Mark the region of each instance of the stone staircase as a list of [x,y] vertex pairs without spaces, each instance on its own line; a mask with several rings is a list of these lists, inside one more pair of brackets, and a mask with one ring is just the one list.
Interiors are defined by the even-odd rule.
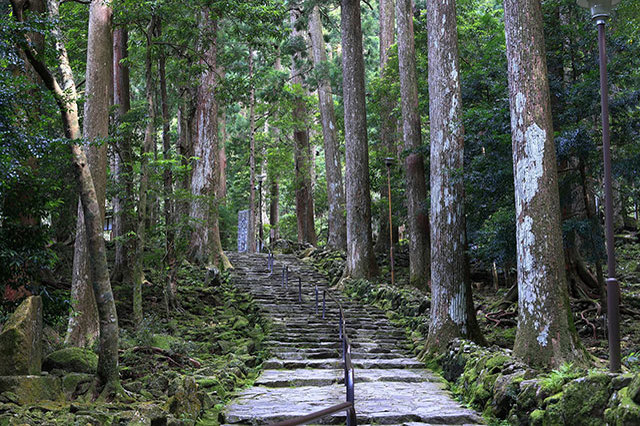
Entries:
[[[235,268],[232,279],[238,287],[252,295],[273,325],[268,343],[273,357],[263,364],[264,371],[253,386],[240,392],[226,408],[224,414],[226,423],[260,425],[289,419],[314,412],[345,401],[344,374],[338,330],[338,307],[328,297],[326,319],[321,316],[322,290],[328,287],[326,279],[294,256],[282,255],[276,257],[274,272],[270,276],[267,267],[267,255],[259,254],[252,255],[231,253],[229,257]],[[464,408],[450,396],[441,378],[428,370],[404,348],[406,339],[403,331],[391,325],[382,311],[339,296],[345,312],[348,335],[352,342],[352,360],[355,370],[355,406],[358,424],[400,424],[404,425],[445,424],[456,425],[481,424],[482,420],[475,412]],[[340,412],[320,420],[321,424],[345,424],[345,412]],[[286,290],[282,285],[282,269],[289,266],[289,282]],[[315,294],[314,288],[317,284],[319,292],[320,312],[316,315]],[[298,299],[298,277],[302,283],[302,303]]]

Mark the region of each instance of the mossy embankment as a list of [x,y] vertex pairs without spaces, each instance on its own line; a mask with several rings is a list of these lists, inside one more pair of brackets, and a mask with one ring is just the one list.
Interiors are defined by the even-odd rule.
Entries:
[[[510,350],[515,334],[514,306],[502,307],[495,313],[491,312],[503,302],[501,292],[491,297],[485,291],[480,299],[478,316],[491,347],[482,347],[468,341],[458,340],[451,342],[446,353],[422,360],[448,380],[450,388],[460,399],[482,413],[490,424],[504,423],[522,425],[603,425],[640,425],[640,376],[636,364],[631,364],[634,352],[624,358],[630,370],[623,374],[608,374],[604,361],[590,369],[580,369],[568,364],[554,371],[535,370],[515,359]],[[427,294],[411,287],[399,285],[392,286],[382,280],[375,282],[364,280],[341,280],[340,285],[347,295],[374,305],[386,311],[389,318],[406,330],[408,347],[417,355],[421,354],[429,325],[430,298]],[[344,266],[344,256],[340,253],[318,250],[305,250],[300,256],[326,274],[333,283],[338,284]],[[601,353],[601,345],[588,347],[594,356]],[[631,332],[627,341],[636,337]],[[634,340],[630,340],[632,350]]]
[[[162,301],[162,273],[158,271],[147,271],[148,285],[144,288],[145,320],[137,332],[129,328],[121,329],[120,354],[120,377],[130,400],[104,403],[96,400],[92,371],[96,359],[74,349],[63,349],[48,357],[46,377],[56,378],[64,390],[54,400],[22,405],[9,393],[0,394],[0,425],[48,424],[117,425],[123,424],[218,425],[221,408],[235,389],[250,385],[259,373],[261,363],[267,355],[262,343],[269,325],[263,320],[250,296],[235,289],[224,273],[218,280],[207,279],[207,269],[193,266],[185,262],[178,271],[178,290],[181,309],[167,314]],[[124,302],[119,305],[119,313],[127,326],[128,305]],[[117,300],[126,300],[127,288],[115,288]]]

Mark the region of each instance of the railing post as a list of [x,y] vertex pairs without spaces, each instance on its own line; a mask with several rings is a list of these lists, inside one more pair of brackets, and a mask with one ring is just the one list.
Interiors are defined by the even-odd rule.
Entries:
[[340,309],[339,316],[339,338],[342,339],[343,339],[343,323],[342,312]]
[[315,289],[315,302],[316,302],[315,306],[316,316],[318,313],[318,302],[319,304],[318,297],[318,288],[316,284]]
[[285,268],[285,289],[289,288],[288,287],[288,277],[289,275],[288,264]]
[[299,303],[302,303],[302,296],[301,298],[302,288],[301,277],[298,277],[298,284],[299,295],[298,293],[299,298],[298,299]]

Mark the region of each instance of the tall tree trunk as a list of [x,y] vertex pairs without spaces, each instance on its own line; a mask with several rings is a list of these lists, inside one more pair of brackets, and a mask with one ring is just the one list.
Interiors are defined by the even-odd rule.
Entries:
[[561,230],[556,161],[545,53],[541,5],[539,0],[504,0],[513,153],[516,213],[519,315],[514,354],[529,364],[537,366],[558,366],[567,361],[584,360],[584,354],[571,318],[566,282]]
[[[112,81],[112,32],[111,28],[112,8],[104,2],[92,2],[90,6],[87,53],[86,80],[87,99],[84,110],[83,135],[85,140],[96,143],[88,148],[88,160],[100,210],[99,221],[104,224],[106,188],[107,156],[107,145],[103,140],[108,136]],[[79,200],[78,207],[78,215],[74,255],[71,296],[75,303],[75,312],[70,315],[65,343],[74,346],[90,346],[98,336],[99,328],[98,315],[95,298],[90,285],[91,279],[90,272],[88,244],[83,207]]]
[[[73,164],[84,213],[91,272],[91,282],[98,310],[100,343],[99,348],[99,358],[97,372],[100,383],[104,386],[103,395],[119,389],[118,358],[118,319],[110,283],[105,244],[102,235],[102,221],[100,207],[85,153],[82,146],[74,143],[71,147]],[[38,59],[37,55],[28,43],[20,43],[28,60],[42,79],[48,90],[52,92],[59,107],[64,127],[65,137],[71,140],[81,139],[76,98],[76,89],[61,31],[55,25],[51,31],[56,41],[57,58],[62,81],[61,86],[46,65]],[[53,22],[59,22],[59,0],[47,0],[48,10]],[[15,11],[18,2],[11,1]],[[19,21],[19,15],[14,14]]]
[[[115,258],[114,269],[112,273],[112,280],[119,282],[131,280],[132,272],[131,258],[135,250],[135,242],[130,236],[135,229],[134,207],[133,159],[131,139],[125,131],[120,138],[116,149],[114,174],[118,190],[113,199],[114,219],[113,231],[116,239],[115,248]],[[123,118],[130,110],[130,85],[129,66],[121,61],[128,59],[128,31],[125,25],[114,28],[113,45],[113,77],[114,93],[113,102],[116,107],[116,121],[118,125],[122,124]]]
[[191,124],[193,113],[191,91],[187,90],[178,107],[177,120],[177,129],[178,137],[176,143],[176,152],[181,162],[182,172],[178,180],[177,185],[183,195],[175,203],[175,214],[174,218],[177,226],[177,240],[186,240],[187,233],[185,225],[188,219],[190,203],[186,195],[190,193],[191,181],[191,175],[190,171],[186,171],[190,166],[190,160],[193,155],[193,145],[191,128]]
[[270,226],[270,244],[274,245],[273,244],[279,237],[278,229],[279,213],[279,189],[278,176],[274,175],[269,176],[270,194],[269,220]]
[[[420,118],[418,110],[418,104],[412,4],[412,0],[396,0],[396,12],[398,28],[398,51],[404,146],[409,155],[405,158],[407,210],[407,217],[409,236],[409,279],[411,284],[421,289],[427,289],[430,271],[429,246],[429,223],[427,214],[424,207],[427,197],[424,166],[424,160],[421,153],[422,143]],[[445,61],[444,55],[438,51],[434,56],[439,60]],[[451,86],[458,86],[458,80],[451,77],[450,82]],[[444,51],[452,46],[438,46]],[[435,67],[440,67],[440,64],[433,64],[428,62]],[[434,71],[441,71],[441,68],[433,68]],[[454,48],[457,57],[457,43]],[[443,134],[445,141],[448,136]],[[457,42],[457,35],[453,41]],[[459,97],[459,86],[458,94],[453,96]],[[456,29],[453,24],[454,34]],[[455,13],[455,3],[453,8]]]
[[250,94],[249,99],[249,127],[250,149],[250,183],[249,206],[248,235],[248,249],[249,253],[254,253],[257,251],[256,242],[256,171],[255,144],[255,89],[253,79],[253,61],[254,51],[249,49],[249,59],[248,63],[249,67]]
[[[164,199],[164,207],[163,212],[165,223],[165,255],[163,260],[165,273],[164,296],[165,304],[167,312],[167,317],[170,317],[170,312],[178,307],[177,296],[175,237],[175,228],[173,214],[173,177],[171,161],[170,122],[167,91],[166,74],[166,60],[164,47],[161,47],[158,66],[161,96],[162,131],[164,168],[163,175]],[[161,23],[159,20],[158,27],[158,33],[161,34]]]
[[[299,87],[293,108],[295,152],[295,172],[296,212],[299,243],[309,243],[314,245],[318,242],[315,230],[311,173],[313,163],[310,155],[310,148],[309,133],[307,125],[307,112],[304,98],[306,91],[298,65],[302,59],[300,51],[294,54],[291,68],[292,84]],[[291,10],[291,25],[293,29],[292,36],[303,37],[302,33],[296,28],[299,12]]]
[[[342,176],[342,166],[340,158],[340,152],[336,126],[333,98],[329,79],[327,75],[318,80],[318,95],[322,126],[324,144],[328,205],[328,232],[327,247],[336,250],[346,250],[346,235],[345,200]],[[311,38],[314,66],[320,70],[324,70],[327,64],[327,59],[323,35],[322,25],[319,7],[315,5],[313,9],[309,24],[309,30]]]
[[[379,34],[380,77],[384,79],[389,56],[389,49],[395,42],[395,9],[394,0],[379,0],[379,23],[380,23]],[[382,92],[380,96],[380,143],[384,157],[395,157],[396,153],[395,144],[397,121],[393,111],[397,100],[387,92]],[[385,208],[380,209],[378,236],[375,246],[375,251],[381,253],[389,251],[389,220],[387,214],[388,208],[385,204]],[[381,179],[379,189],[382,199],[386,199],[386,183],[384,179]],[[396,224],[393,228],[397,228]]]
[[146,88],[147,116],[143,145],[140,158],[141,170],[139,189],[138,211],[136,235],[136,246],[134,263],[132,308],[133,312],[133,323],[136,330],[140,327],[143,318],[142,299],[142,284],[144,280],[143,260],[146,240],[146,225],[149,208],[148,201],[150,170],[148,157],[153,151],[155,143],[155,108],[154,99],[155,87],[152,66],[152,45],[157,23],[157,15],[152,15],[146,30],[145,80]]
[[[430,326],[426,344],[427,351],[443,351],[452,338],[459,337],[469,338],[482,343],[483,339],[477,323],[475,309],[473,304],[466,247],[464,192],[461,170],[463,166],[464,132],[462,120],[461,93],[459,74],[456,17],[456,5],[454,0],[449,1],[429,0],[427,6],[429,81],[429,91],[431,150],[431,256],[432,297]],[[397,0],[408,4],[409,0]]]
[[[216,70],[217,42],[214,35],[205,48],[203,59],[204,69],[200,77],[200,82],[197,93],[194,135],[194,154],[197,159],[193,167],[191,186],[192,195],[198,197],[191,203],[190,216],[194,220],[189,252],[191,261],[202,264],[211,264],[218,255],[213,253],[213,222],[217,220],[217,212],[215,196],[215,168],[218,152],[218,107],[215,93],[217,82]],[[210,10],[205,9],[202,14],[201,27],[207,31],[215,32],[217,24]]]
[[360,7],[360,0],[341,0],[341,21],[344,118],[345,126],[346,169],[347,249],[347,262],[346,275],[355,278],[369,278],[378,274],[378,268],[373,251],[371,231],[371,204],[369,174],[369,160],[367,135],[364,75],[364,67]]
[[[218,108],[218,126],[219,132],[217,172],[216,185],[216,197],[219,204],[225,204],[227,195],[226,176],[227,159],[226,152],[226,142],[227,138],[226,123],[226,112],[224,106]],[[222,81],[225,77],[225,71],[223,67],[219,66],[218,69],[218,76]]]

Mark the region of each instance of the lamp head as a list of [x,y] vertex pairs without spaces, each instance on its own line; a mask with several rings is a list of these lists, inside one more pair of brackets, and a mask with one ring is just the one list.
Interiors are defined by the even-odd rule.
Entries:
[[605,20],[608,18],[611,12],[612,8],[620,2],[620,0],[577,0],[578,5],[591,11],[592,18],[594,21]]
[[395,160],[394,158],[388,157],[384,159],[385,164],[387,167],[391,167],[394,164]]
[[265,175],[261,174],[259,175],[256,176],[256,177],[258,181],[258,182],[262,183],[264,181],[265,177]]

